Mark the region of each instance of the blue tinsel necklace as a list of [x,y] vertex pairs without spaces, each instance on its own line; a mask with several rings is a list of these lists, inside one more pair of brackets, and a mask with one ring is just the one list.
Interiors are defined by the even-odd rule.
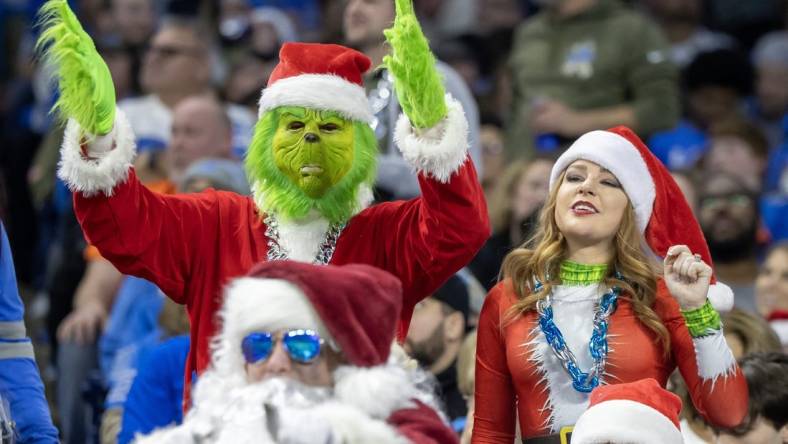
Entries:
[[[607,334],[609,317],[616,309],[620,288],[613,287],[601,297],[594,313],[593,330],[589,345],[589,350],[594,362],[588,372],[582,372],[573,353],[569,348],[561,332],[553,321],[552,294],[548,294],[545,298],[537,302],[537,310],[539,317],[539,326],[552,350],[572,379],[572,384],[576,391],[587,393],[597,387],[604,372],[608,348]],[[543,285],[537,281],[533,291],[539,291]],[[616,271],[616,279],[622,279],[621,275]],[[579,264],[570,263],[571,267],[576,268]],[[562,275],[565,270],[562,263]]]

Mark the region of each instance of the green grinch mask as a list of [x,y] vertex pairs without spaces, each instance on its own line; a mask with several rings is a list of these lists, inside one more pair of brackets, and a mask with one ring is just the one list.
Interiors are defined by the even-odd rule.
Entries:
[[302,107],[282,106],[263,113],[257,124],[245,161],[248,178],[252,186],[256,204],[265,213],[273,213],[283,219],[300,219],[314,209],[333,223],[347,222],[360,208],[359,192],[362,187],[372,187],[376,173],[377,142],[371,127],[366,123],[348,119],[335,112],[316,110]]
[[286,175],[290,181],[311,198],[321,198],[329,188],[337,184],[349,171],[353,161],[354,147],[354,124],[335,112],[301,108],[282,111],[275,133],[272,146],[276,167]]

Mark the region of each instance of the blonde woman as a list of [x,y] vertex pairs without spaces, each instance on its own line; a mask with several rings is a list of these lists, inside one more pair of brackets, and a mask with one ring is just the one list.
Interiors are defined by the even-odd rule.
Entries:
[[[590,392],[595,386],[653,378],[663,386],[677,365],[689,386],[693,403],[710,422],[731,426],[741,421],[747,410],[747,386],[722,332],[719,315],[714,306],[730,309],[733,294],[713,276],[708,250],[699,227],[674,180],[638,137],[624,126],[605,131],[593,131],[580,137],[558,160],[552,170],[550,192],[532,242],[508,254],[503,266],[504,279],[488,295],[479,317],[473,443],[512,443],[515,438],[515,418],[518,418],[524,443],[558,443],[587,407]],[[664,256],[662,272],[654,255]]]
[[508,252],[531,236],[539,211],[547,196],[550,173],[555,160],[547,157],[537,157],[528,161],[518,160],[509,165],[495,186],[488,204],[492,234],[468,266],[487,292],[496,284],[503,260]]

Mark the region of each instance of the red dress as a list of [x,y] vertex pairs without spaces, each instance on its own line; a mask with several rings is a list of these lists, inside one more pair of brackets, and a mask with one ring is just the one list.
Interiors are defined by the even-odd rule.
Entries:
[[[517,299],[508,280],[497,285],[489,294],[482,309],[479,319],[476,370],[475,415],[472,443],[513,443],[515,431],[515,417],[519,418],[520,431],[523,439],[556,433],[562,426],[571,426],[588,404],[588,396],[572,389],[564,390],[571,380],[549,348],[538,326],[538,316],[534,310],[512,319],[506,317],[509,309]],[[610,316],[608,336],[610,349],[603,383],[629,382],[645,378],[655,378],[663,387],[677,365],[685,380],[696,408],[709,422],[722,426],[736,426],[747,412],[748,398],[746,380],[730,354],[713,363],[705,356],[698,361],[696,351],[710,344],[697,344],[690,335],[676,302],[660,280],[654,309],[669,332],[671,345],[671,356],[664,356],[653,333],[636,317],[630,303],[620,298],[617,310]],[[565,336],[573,334],[567,326],[559,326]],[[576,355],[588,354],[587,350],[572,349]],[[562,393],[551,393],[550,387],[560,387]],[[705,379],[701,374],[716,376]]]
[[[167,196],[151,192],[141,185],[132,169],[127,180],[115,186],[111,198],[99,193],[91,198],[75,192],[75,212],[87,239],[123,273],[148,279],[176,302],[186,304],[191,322],[191,348],[186,368],[187,382],[191,380],[192,372],[204,370],[210,362],[209,341],[217,331],[216,313],[222,302],[222,287],[231,279],[245,274],[254,264],[267,259],[266,227],[256,205],[250,197],[210,190],[201,193]],[[469,262],[489,235],[489,225],[484,197],[472,163],[468,159],[446,184],[419,174],[422,197],[406,201],[384,203],[365,209],[350,220],[339,237],[331,264],[366,263],[388,271],[400,278],[403,285],[404,301],[398,331],[399,341],[405,337],[415,304],[444,283],[451,275]]]

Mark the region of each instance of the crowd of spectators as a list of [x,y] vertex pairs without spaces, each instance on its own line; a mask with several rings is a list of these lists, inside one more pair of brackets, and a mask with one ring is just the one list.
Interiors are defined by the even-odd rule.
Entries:
[[[470,122],[471,154],[487,196],[493,233],[476,258],[432,296],[418,304],[404,348],[437,380],[454,430],[461,434],[472,411],[474,327],[485,293],[495,284],[504,255],[527,240],[547,194],[550,170],[559,153],[584,132],[624,124],[634,129],[675,176],[702,227],[720,280],[734,288],[736,309],[725,318],[726,335],[749,379],[767,385],[770,371],[784,367],[788,346],[788,0],[414,0],[415,10],[436,54],[447,91],[460,101]],[[55,175],[63,129],[50,112],[57,90],[45,81],[48,68],[35,58],[36,13],[43,0],[0,0],[0,216],[6,227],[37,358],[63,443],[129,442],[135,434],[180,420],[181,358],[188,349],[188,323],[180,306],[166,304],[163,293],[150,282],[121,274],[86,242],[72,211],[70,191]],[[382,32],[394,18],[394,0],[76,0],[70,3],[110,69],[118,101],[137,135],[136,174],[147,187],[163,193],[197,192],[209,187],[250,194],[241,163],[257,119],[257,101],[278,58],[278,48],[287,41],[344,43],[365,53],[377,68],[388,51]],[[415,197],[419,182],[393,146],[392,129],[400,110],[389,73],[374,68],[365,79],[380,148],[376,200]],[[736,430],[711,431],[686,404],[682,424],[687,442],[712,442],[716,433],[731,442],[765,423],[778,431],[785,426],[769,412],[752,411],[749,423]],[[750,395],[765,396],[759,386]]]

